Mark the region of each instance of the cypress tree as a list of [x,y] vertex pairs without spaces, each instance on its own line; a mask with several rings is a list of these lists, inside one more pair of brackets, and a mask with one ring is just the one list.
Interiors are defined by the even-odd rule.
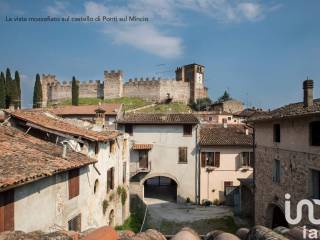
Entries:
[[79,86],[74,76],[73,75],[72,82],[72,105],[77,106],[78,106],[79,102]]
[[0,79],[0,109],[2,109],[6,108],[6,90],[5,81],[5,77],[3,72],[1,72]]
[[42,107],[42,88],[40,79],[40,75],[38,73],[36,76],[35,86],[34,84],[33,102],[33,108],[38,108]]
[[10,108],[9,107],[11,103],[11,84],[12,80],[10,70],[8,67],[6,70],[5,84],[6,88],[6,108]]
[[20,79],[19,72],[17,71],[15,71],[15,80],[17,88],[17,101],[18,99],[17,105],[20,109],[21,107],[21,92]]

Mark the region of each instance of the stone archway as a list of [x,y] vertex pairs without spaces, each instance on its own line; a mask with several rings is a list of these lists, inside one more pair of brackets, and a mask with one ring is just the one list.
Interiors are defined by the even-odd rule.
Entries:
[[175,202],[177,201],[177,192],[178,186],[177,182],[173,179],[169,177],[165,176],[153,176],[155,177],[150,177],[146,179],[143,181],[144,191],[144,197],[147,198],[158,199],[166,201]]
[[289,225],[285,218],[284,209],[283,211],[282,207],[274,203],[272,203],[268,205],[266,212],[266,225],[272,229],[280,226],[285,227],[289,227]]
[[109,226],[114,227],[115,227],[115,217],[114,210],[112,209],[109,214],[109,220],[108,218],[109,222]]

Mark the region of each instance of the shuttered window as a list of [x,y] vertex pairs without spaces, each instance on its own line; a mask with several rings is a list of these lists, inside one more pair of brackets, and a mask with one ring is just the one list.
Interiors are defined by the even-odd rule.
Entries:
[[179,163],[187,163],[187,147],[179,147]]
[[241,158],[241,166],[248,166],[253,167],[254,156],[253,152],[242,152],[240,156]]
[[107,192],[109,192],[109,191],[114,189],[114,169],[113,167],[111,168],[107,171]]
[[14,190],[7,190],[9,191],[1,192],[0,195],[0,232],[7,231],[13,231],[14,229]]
[[68,181],[69,195],[69,199],[71,199],[79,195],[79,188],[80,184],[79,177],[79,169],[73,169],[68,172]]
[[186,136],[192,136],[192,125],[184,125],[183,128],[183,135]]
[[81,232],[81,214],[78,215],[72,219],[68,221],[68,230],[71,231]]
[[201,166],[204,167],[208,166],[215,167],[219,168],[220,166],[220,152],[201,152]]
[[133,126],[131,125],[125,125],[125,132],[129,134],[131,137],[133,134]]

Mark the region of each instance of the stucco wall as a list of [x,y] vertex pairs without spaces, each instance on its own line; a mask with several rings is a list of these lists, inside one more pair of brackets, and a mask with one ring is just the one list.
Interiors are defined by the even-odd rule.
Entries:
[[[207,200],[213,201],[216,199],[221,202],[225,200],[224,191],[224,181],[232,181],[234,186],[239,186],[240,182],[236,179],[241,178],[253,178],[253,170],[251,167],[248,169],[242,167],[240,163],[240,152],[252,152],[252,148],[238,147],[237,146],[231,147],[225,147],[211,147],[201,148],[201,152],[220,152],[220,167],[215,169],[209,173],[207,171],[207,167],[201,167],[200,176],[200,191],[201,201],[206,199]],[[212,167],[209,168],[213,169]]]
[[[115,217],[115,225],[121,225],[129,215],[129,159],[128,144],[124,144],[126,137],[118,137],[118,142],[115,153],[110,154],[109,143],[99,143],[99,154],[95,156],[94,147],[86,143],[82,149],[83,153],[98,160],[96,164],[81,168],[80,175],[80,195],[69,200],[68,195],[68,176],[67,172],[50,177],[25,185],[15,189],[15,230],[20,230],[28,232],[38,230],[49,231],[60,228],[67,229],[69,220],[81,213],[81,230],[83,231],[90,228],[94,228],[109,224],[109,212],[114,209]],[[114,189],[107,194],[107,170],[113,166],[115,169],[114,174],[115,178]],[[117,193],[117,186],[124,186],[128,196],[124,206],[122,205],[120,196]],[[104,199],[108,199],[109,205],[104,215],[103,211],[102,204]],[[127,163],[126,172],[126,182],[123,184],[123,163]],[[95,194],[94,192],[94,185],[96,180],[98,180],[98,186]],[[110,195],[114,196],[110,200]]]
[[[194,127],[192,137],[183,136],[183,125],[171,125],[167,126],[163,125],[156,126],[136,125],[133,128],[133,135],[131,138],[133,143],[149,144],[153,144],[153,148],[149,152],[149,160],[151,163],[151,171],[140,182],[140,187],[143,188],[143,183],[145,179],[155,176],[170,176],[177,181],[178,187],[178,200],[184,200],[188,198],[195,202],[196,198],[196,178],[195,174],[196,160],[196,127]],[[137,151],[131,150],[130,153],[130,172],[135,173],[139,165],[138,155]],[[186,164],[178,163],[179,147],[188,147],[188,163]]]

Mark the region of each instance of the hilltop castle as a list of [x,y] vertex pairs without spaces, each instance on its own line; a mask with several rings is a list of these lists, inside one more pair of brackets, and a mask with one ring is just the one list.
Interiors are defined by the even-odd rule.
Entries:
[[[79,83],[79,94],[80,98],[96,98],[107,99],[123,97],[139,97],[151,102],[162,102],[170,99],[175,102],[179,102],[188,103],[197,99],[203,98],[207,97],[207,89],[204,85],[204,66],[195,63],[176,68],[175,74],[176,72],[176,79],[165,79],[157,78],[147,79],[139,78],[131,79],[127,82],[124,82],[122,71],[104,71],[104,80],[103,82],[99,80]],[[71,99],[71,82],[62,81],[57,80],[55,75],[47,75],[43,74],[41,80],[42,85],[43,103],[44,108],[49,102],[58,102],[62,100]]]

